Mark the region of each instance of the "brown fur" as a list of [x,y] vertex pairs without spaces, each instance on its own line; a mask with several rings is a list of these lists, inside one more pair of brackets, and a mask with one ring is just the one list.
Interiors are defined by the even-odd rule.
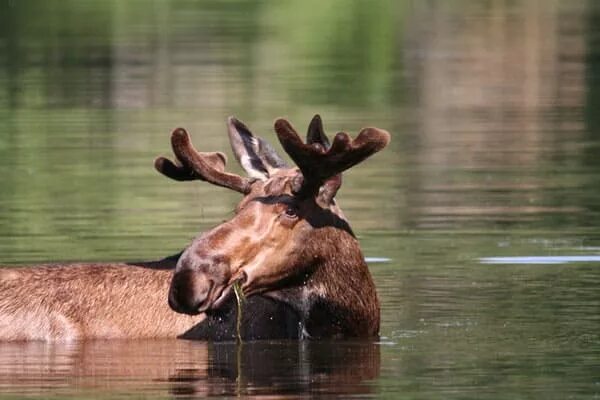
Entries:
[[[315,271],[306,281],[305,285],[306,289],[304,294],[313,305],[312,309],[308,311],[305,323],[307,332],[311,337],[372,337],[378,334],[380,322],[380,313],[375,286],[356,239],[348,233],[342,230],[330,227],[317,229],[312,240],[306,245],[304,257],[308,257],[312,254],[323,254],[323,258],[310,267]],[[293,302],[297,296],[292,289],[290,294],[284,293],[284,297],[288,295]]]
[[[266,181],[253,183],[251,192],[241,201],[233,218],[196,239],[184,252],[177,267],[171,290],[173,307],[181,312],[194,314],[196,309],[208,310],[234,280],[242,279],[244,292],[248,295],[260,293],[287,303],[299,313],[304,330],[303,337],[372,337],[378,334],[380,313],[376,290],[359,245],[341,211],[335,204],[323,209],[314,197],[299,199],[292,194],[290,183],[298,172],[294,169],[282,169]],[[286,216],[286,210],[292,204],[297,210],[297,219]],[[225,263],[214,263],[215,259],[226,260]]]
[[[167,269],[155,269],[123,264],[72,264],[0,269],[0,340],[29,340],[68,341],[87,338],[141,338],[174,337],[181,334],[202,320],[204,316],[192,317],[175,313],[167,305],[167,294],[172,271]],[[148,265],[163,267],[157,261]]]
[[[170,137],[174,153],[181,166],[180,171],[192,170],[197,178],[238,191],[244,195],[233,218],[199,237],[184,251],[177,265],[169,292],[169,304],[176,311],[192,315],[220,308],[231,294],[233,284],[240,281],[245,295],[264,293],[287,303],[298,312],[303,328],[302,336],[331,337],[360,336],[375,336],[379,329],[379,305],[374,285],[357,242],[333,198],[342,184],[341,173],[384,148],[390,141],[389,132],[376,128],[364,128],[354,140],[344,132],[337,133],[330,145],[319,118],[317,114],[310,123],[306,143],[286,119],[275,120],[274,128],[282,146],[298,167],[289,167],[264,140],[252,134],[248,127],[233,117],[228,118],[228,130],[233,153],[251,179],[216,170],[205,156],[195,149],[188,134],[182,129],[175,130]],[[163,166],[176,164],[160,158],[156,168],[165,175],[171,176]]]
[[357,241],[339,208],[335,205],[327,209],[323,209],[311,199],[307,199],[302,211],[307,227],[303,228],[308,231],[303,238],[297,238],[301,248],[296,257],[290,257],[287,261],[288,265],[294,265],[300,275],[304,278],[301,286],[295,286],[292,278],[292,284],[286,284],[285,279],[279,278],[283,283],[281,291],[267,291],[266,295],[297,305],[308,304],[306,309],[300,311],[304,313],[305,335],[312,337],[372,337],[378,334],[380,322],[380,311],[375,286]]

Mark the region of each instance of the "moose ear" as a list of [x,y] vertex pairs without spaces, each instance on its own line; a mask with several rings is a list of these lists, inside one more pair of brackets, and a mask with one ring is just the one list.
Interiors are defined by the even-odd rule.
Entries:
[[245,124],[233,117],[229,117],[227,122],[229,137],[233,152],[236,158],[242,167],[250,177],[265,181],[276,170],[287,166],[285,162],[266,141],[252,134]]

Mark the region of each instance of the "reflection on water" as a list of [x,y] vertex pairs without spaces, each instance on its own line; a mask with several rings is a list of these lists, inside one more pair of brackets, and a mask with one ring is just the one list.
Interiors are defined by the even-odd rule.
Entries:
[[50,344],[37,342],[23,343],[4,343],[0,348],[0,387],[4,393],[35,395],[53,397],[75,395],[116,395],[139,390],[150,393],[169,390],[165,382],[180,369],[195,369],[206,370],[208,354],[207,344],[194,345],[184,341],[121,341],[117,340],[67,344]]
[[228,150],[224,121],[232,113],[270,141],[275,141],[271,122],[284,114],[302,131],[314,113],[321,113],[329,134],[342,129],[354,134],[363,126],[375,125],[393,132],[390,148],[348,173],[338,197],[362,244],[376,282],[382,306],[381,344],[260,343],[241,347],[182,342],[97,342],[65,346],[34,344],[0,344],[0,394],[89,397],[190,395],[198,398],[212,393],[285,396],[293,393],[344,397],[351,392],[365,397],[458,398],[554,398],[599,396],[600,383],[596,372],[600,358],[600,273],[597,265],[600,246],[600,8],[596,2],[581,0],[567,2],[526,0],[485,2],[308,0],[302,2],[260,1],[137,1],[73,2],[0,0],[0,263],[9,265],[53,261],[133,260],[159,258],[182,249],[195,234],[231,216],[238,195],[209,185],[171,182],[152,171],[152,158],[169,152],[168,134],[175,126],[186,126],[201,151]]
[[373,382],[379,376],[380,358],[380,346],[372,343],[350,342],[337,343],[313,342],[257,342],[241,344],[192,342],[171,340],[137,341],[118,341],[96,341],[72,344],[16,343],[3,344],[0,350],[0,389],[4,394],[41,395],[45,397],[78,396],[161,396],[170,395],[201,398],[218,395],[287,396],[314,394],[326,396],[350,394],[368,394],[374,392]]
[[203,377],[202,371],[186,371],[171,380],[188,383],[186,393],[205,395],[277,395],[282,396],[302,394],[334,395],[374,393],[373,380],[378,377],[380,364],[380,350],[378,344],[368,343],[329,343],[325,342],[267,343],[256,342],[240,345],[223,343],[209,345],[210,365]]

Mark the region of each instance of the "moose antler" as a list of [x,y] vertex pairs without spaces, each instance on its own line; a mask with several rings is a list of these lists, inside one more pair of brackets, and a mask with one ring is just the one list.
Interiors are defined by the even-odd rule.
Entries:
[[[389,142],[390,136],[387,131],[376,128],[363,128],[356,138],[352,139],[344,132],[337,133],[328,149],[321,145],[304,143],[289,122],[283,118],[275,121],[275,131],[284,149],[293,160],[299,168],[303,176],[302,183],[297,190],[298,194],[309,195],[317,193],[321,185],[330,178],[335,176],[357,164],[384,148]],[[322,130],[320,118],[313,118],[313,123]]]
[[181,181],[190,180],[202,180],[213,184],[231,189],[241,193],[246,194],[250,192],[251,184],[251,180],[237,175],[225,172],[226,158],[224,154],[219,152],[205,153],[199,152],[193,147],[188,133],[182,128],[176,128],[171,135],[171,142],[173,151],[178,161],[174,162],[164,157],[158,157],[154,163],[155,167],[159,172],[172,179]]
[[321,118],[319,114],[315,114],[309,125],[307,133],[307,138],[306,143],[310,145],[314,145],[318,144],[322,146],[324,150],[329,149],[330,143],[324,131]]

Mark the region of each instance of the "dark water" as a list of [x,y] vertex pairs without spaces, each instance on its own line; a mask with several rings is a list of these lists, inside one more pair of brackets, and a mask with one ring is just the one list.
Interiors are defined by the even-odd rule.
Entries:
[[600,389],[600,9],[595,1],[398,2],[312,1],[149,1],[0,1],[0,263],[7,265],[70,260],[84,261],[154,259],[176,252],[199,232],[229,217],[239,196],[206,184],[169,182],[152,170],[153,157],[169,153],[168,133],[176,126],[186,126],[201,150],[229,150],[223,121],[232,113],[274,143],[272,120],[285,115],[302,131],[314,113],[322,114],[327,132],[342,130],[355,133],[363,126],[376,125],[393,133],[390,148],[347,174],[339,199],[368,257],[383,257],[391,261],[370,264],[383,306],[380,342],[212,344],[177,341],[105,341],[64,345],[34,343],[0,344],[0,397],[203,397],[212,395],[278,397],[487,398],[599,398]]

